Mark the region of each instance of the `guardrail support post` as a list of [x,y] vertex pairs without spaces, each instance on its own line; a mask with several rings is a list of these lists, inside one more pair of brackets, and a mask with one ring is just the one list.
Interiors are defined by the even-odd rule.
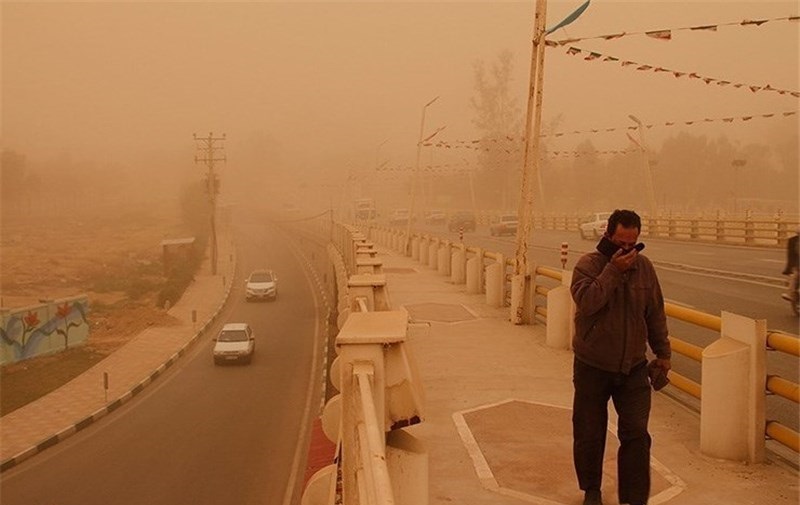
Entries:
[[420,240],[419,245],[419,254],[418,259],[422,265],[428,265],[429,259],[429,255],[430,241],[429,237],[425,236]]
[[451,258],[451,281],[455,284],[462,284],[466,282],[466,252],[463,246],[456,248],[453,252]]
[[483,258],[483,249],[478,249],[475,256],[467,261],[466,275],[467,293],[470,294],[479,294],[483,292],[483,277],[484,273]]
[[574,314],[575,308],[574,303],[571,297],[570,287],[572,279],[572,271],[562,270],[562,285],[550,290],[547,294],[547,311],[546,342],[549,347],[563,349],[567,349],[571,348],[571,341],[574,330]]
[[412,260],[419,261],[420,257],[420,238],[415,236],[411,238],[411,256]]
[[437,270],[440,275],[447,276],[451,275],[451,256],[452,246],[449,241],[445,241],[442,245],[437,252],[438,256],[437,261]]
[[502,307],[504,303],[505,271],[505,258],[499,254],[498,260],[494,262],[486,267],[486,304],[492,307]]
[[709,456],[736,461],[761,462],[764,457],[765,434],[766,342],[766,320],[757,320],[722,311],[721,338],[703,350],[702,369],[701,428],[700,439],[701,451]]
[[428,259],[427,263],[429,267],[435,270],[438,270],[439,246],[439,238],[435,239],[432,239],[429,246],[428,255]]

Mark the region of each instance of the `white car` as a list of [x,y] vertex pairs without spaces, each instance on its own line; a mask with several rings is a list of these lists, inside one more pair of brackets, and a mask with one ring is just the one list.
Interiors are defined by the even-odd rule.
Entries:
[[266,299],[275,300],[278,294],[277,287],[277,277],[272,270],[256,270],[251,273],[245,283],[246,290],[245,292],[246,302],[255,299]]
[[606,231],[608,220],[612,212],[600,212],[598,213],[594,213],[583,219],[579,225],[579,231],[582,239],[596,239],[601,237]]
[[249,364],[252,360],[255,348],[255,338],[254,333],[247,323],[227,323],[223,327],[218,336],[214,339],[213,356],[215,365],[231,362],[243,362]]
[[490,225],[490,235],[494,236],[507,235],[515,235],[518,227],[518,214],[503,214],[493,219]]

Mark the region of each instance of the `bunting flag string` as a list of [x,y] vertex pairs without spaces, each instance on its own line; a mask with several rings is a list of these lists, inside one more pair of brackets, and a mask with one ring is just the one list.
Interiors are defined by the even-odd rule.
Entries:
[[685,31],[694,31],[717,32],[718,28],[728,26],[753,27],[759,27],[764,24],[771,22],[785,21],[796,22],[800,20],[800,16],[785,16],[787,17],[753,20],[745,20],[734,22],[719,23],[696,26],[663,29],[632,32],[621,32],[610,34],[584,37],[555,40],[546,40],[545,44],[549,47],[557,47],[588,40],[613,40],[631,36],[639,36],[643,35],[658,40],[662,40],[666,41],[671,40],[674,32]]
[[619,63],[625,68],[631,67],[639,71],[652,71],[655,73],[665,73],[672,74],[676,79],[687,75],[689,80],[696,80],[704,82],[708,85],[713,83],[721,87],[730,86],[734,88],[739,88],[748,89],[752,92],[767,91],[776,92],[781,95],[790,95],[800,99],[800,92],[791,90],[777,89],[768,84],[761,86],[743,84],[725,80],[702,76],[695,72],[678,71],[665,68],[622,59],[617,57],[583,49],[571,45],[566,51],[567,54],[573,56],[585,54],[584,61],[597,61]]
[[[728,124],[736,122],[746,122],[756,119],[765,119],[796,116],[799,111],[786,111],[778,113],[755,114],[742,116],[734,116],[718,118],[708,118],[679,121],[667,121],[663,123],[656,123],[643,125],[644,128],[651,129],[655,127],[690,126],[709,123],[720,122]],[[490,143],[494,144],[501,143],[515,143],[524,141],[524,137],[505,136],[500,138],[489,138],[470,140],[456,140],[448,142],[443,140],[433,143],[424,143],[423,146],[453,149],[464,148],[472,148],[476,145]],[[543,134],[539,137],[558,137],[577,134],[594,134],[630,130],[637,130],[639,126],[627,126],[556,132],[548,134]],[[500,147],[508,152],[512,152],[506,147]],[[480,148],[485,151],[492,150],[487,148]]]

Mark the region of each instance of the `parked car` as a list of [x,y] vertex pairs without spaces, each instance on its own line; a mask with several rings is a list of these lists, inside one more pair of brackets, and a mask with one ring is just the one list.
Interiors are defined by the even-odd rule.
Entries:
[[589,215],[583,219],[579,225],[579,231],[582,239],[588,239],[599,238],[605,233],[607,226],[608,219],[612,212],[597,212]]
[[249,364],[252,360],[255,349],[255,336],[253,331],[247,323],[227,323],[223,327],[218,336],[214,340],[213,356],[215,364],[220,364],[232,362],[243,362]]
[[452,232],[462,229],[465,231],[476,231],[476,219],[474,213],[469,211],[459,211],[452,214],[448,222],[448,230]]
[[425,222],[428,224],[444,224],[446,220],[446,214],[441,210],[431,210],[426,213],[425,218]]
[[490,235],[494,236],[507,235],[515,235],[518,227],[518,214],[503,214],[493,219],[490,225]]
[[396,209],[390,214],[389,219],[389,225],[403,225],[408,223],[410,213],[408,209]]
[[264,299],[275,300],[278,294],[277,283],[277,277],[272,270],[254,270],[245,282],[246,289],[245,293],[246,301],[257,299]]

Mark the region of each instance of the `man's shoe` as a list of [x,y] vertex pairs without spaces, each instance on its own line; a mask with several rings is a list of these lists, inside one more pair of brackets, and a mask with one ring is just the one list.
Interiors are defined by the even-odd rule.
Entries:
[[603,505],[601,497],[601,493],[600,490],[586,490],[584,498],[582,505]]

